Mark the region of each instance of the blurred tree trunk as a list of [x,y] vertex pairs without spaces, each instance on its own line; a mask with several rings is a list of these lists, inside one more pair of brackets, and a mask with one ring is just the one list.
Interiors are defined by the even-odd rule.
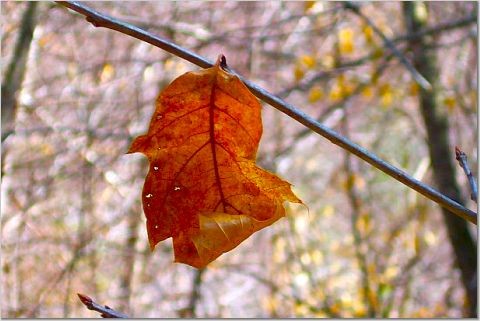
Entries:
[[138,239],[138,226],[141,221],[141,216],[132,207],[128,214],[128,228],[127,237],[125,243],[125,254],[123,264],[123,269],[120,282],[120,289],[121,293],[120,298],[120,305],[119,310],[130,315],[135,314],[131,306],[132,284],[136,254],[136,247]]
[[[434,40],[428,37],[424,37],[415,40],[411,40],[409,44],[413,54],[412,58],[415,68],[432,84],[432,91],[420,89],[419,102],[424,122],[426,127],[429,152],[433,169],[434,178],[440,191],[460,203],[464,203],[464,199],[461,194],[455,178],[455,168],[453,159],[454,151],[450,144],[448,135],[449,131],[449,122],[445,107],[438,105],[438,73],[436,62],[435,52],[427,48]],[[442,208],[444,220],[447,228],[449,238],[456,258],[456,262],[461,272],[461,278],[466,291],[469,306],[468,317],[476,317],[477,295],[477,279],[476,275],[477,263],[476,257],[477,247],[469,231],[466,221],[454,215],[447,210]],[[427,26],[427,8],[423,2],[403,2],[404,19],[409,33],[417,32]]]
[[28,2],[27,7],[24,12],[21,23],[18,37],[12,58],[8,66],[1,88],[1,110],[2,142],[13,132],[17,105],[17,94],[20,88],[25,74],[28,55],[36,23],[36,13],[38,5],[38,2]]
[[192,283],[192,289],[190,295],[188,306],[184,309],[179,310],[179,318],[197,318],[197,304],[200,299],[201,295],[201,291],[202,277],[206,269],[201,269],[195,269],[193,276]]

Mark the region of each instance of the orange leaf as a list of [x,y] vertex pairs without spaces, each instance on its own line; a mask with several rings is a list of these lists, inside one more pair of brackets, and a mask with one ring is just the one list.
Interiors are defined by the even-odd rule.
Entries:
[[283,201],[302,203],[291,191],[289,183],[255,165],[256,152],[262,132],[261,107],[258,101],[238,78],[222,69],[221,63],[225,61],[222,54],[214,67],[195,72],[189,72],[179,77],[161,92],[156,103],[156,110],[152,117],[147,135],[138,136],[129,149],[129,153],[140,152],[148,156],[150,167],[143,189],[143,205],[147,220],[147,230],[152,251],[157,243],[172,236],[176,262],[185,263],[198,268],[204,267],[220,255],[234,248],[255,232],[271,224],[285,215]]

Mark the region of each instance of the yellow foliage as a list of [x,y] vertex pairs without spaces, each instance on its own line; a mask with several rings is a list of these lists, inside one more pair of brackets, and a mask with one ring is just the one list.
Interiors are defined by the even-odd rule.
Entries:
[[[433,310],[435,315],[445,315],[446,311],[445,304],[442,302],[436,304]],[[466,299],[465,301],[467,301]]]
[[429,308],[424,307],[420,307],[417,311],[413,312],[412,316],[410,317],[417,318],[429,318],[433,317],[433,315]]
[[304,10],[306,13],[310,11],[311,8],[315,5],[316,1],[305,1],[304,4]]
[[366,25],[362,28],[362,32],[364,36],[365,40],[367,44],[371,45],[374,43],[373,38],[374,32],[371,26]]
[[387,283],[397,276],[399,272],[399,270],[398,266],[388,266],[385,270],[383,274],[383,278],[382,278],[385,283]]
[[309,102],[313,103],[316,102],[324,97],[324,93],[322,89],[320,87],[316,86],[312,88],[309,93]]
[[106,82],[112,79],[114,75],[115,71],[114,67],[110,64],[108,63],[104,64],[104,65],[100,74],[100,82]]
[[333,68],[335,65],[335,58],[331,55],[325,55],[321,61],[320,62],[322,66],[328,69]]
[[352,304],[353,313],[354,313],[353,317],[356,318],[362,318],[366,317],[367,313],[367,310],[365,306],[361,301],[357,300],[354,300]]
[[48,156],[53,155],[54,151],[54,149],[52,145],[47,143],[43,143],[41,146],[41,153],[46,156]]
[[300,302],[296,302],[294,306],[294,311],[295,315],[300,316],[308,315],[309,311],[308,307],[304,304]]
[[393,92],[388,92],[382,95],[381,96],[381,103],[382,107],[388,107],[392,104],[393,100]]
[[414,13],[417,19],[422,22],[426,22],[427,20],[428,14],[426,5],[424,3],[418,2],[416,4]]
[[438,239],[436,235],[431,231],[426,231],[423,237],[425,242],[428,246],[432,246],[436,244]]
[[46,34],[42,36],[41,36],[39,40],[38,39],[38,44],[40,48],[44,48],[51,40],[53,38],[51,34]]
[[375,264],[374,263],[370,263],[368,264],[367,265],[367,272],[369,276],[370,281],[373,282],[377,282],[379,278],[379,276],[377,273],[377,268]]
[[348,28],[341,28],[338,34],[339,42],[339,49],[341,54],[350,54],[354,52],[354,34],[353,29],[346,27]]
[[443,99],[443,104],[446,106],[449,113],[452,113],[456,105],[456,101],[455,97],[451,96],[448,96]]
[[372,291],[370,291],[369,294],[369,299],[368,297],[371,306],[373,306],[375,310],[378,310],[379,308],[379,300],[376,292]]
[[297,64],[295,67],[294,72],[294,76],[296,81],[300,81],[304,76],[305,74],[305,72],[303,68]]
[[336,302],[332,305],[330,307],[331,312],[335,314],[341,315],[342,314],[342,310],[343,310],[341,302],[338,301]]
[[418,255],[419,255],[422,248],[422,241],[418,234],[415,234],[414,239],[414,246],[415,254]]
[[372,229],[372,223],[370,213],[362,213],[358,218],[356,222],[356,227],[358,231],[362,234],[368,234]]
[[392,88],[389,83],[384,83],[386,84],[382,84],[378,90],[378,92],[381,96],[382,95],[392,90]]
[[334,102],[337,102],[341,100],[343,96],[342,97],[342,93],[341,89],[334,85],[330,91],[329,95],[329,99]]
[[371,86],[366,86],[362,89],[361,94],[362,96],[367,99],[371,99],[373,96],[373,90]]
[[373,52],[373,56],[372,54],[373,59],[377,59],[381,58],[384,54],[384,51],[382,47],[376,47]]
[[353,87],[350,81],[346,80],[346,77],[342,74],[337,77],[335,83],[332,87],[329,94],[329,99],[334,102],[340,101],[341,100],[347,97],[352,93],[353,89]]
[[316,66],[316,61],[314,57],[310,55],[302,55],[299,60],[300,62],[308,68],[310,69]]
[[417,96],[419,91],[419,85],[415,82],[411,82],[408,89],[408,94],[411,96]]
[[344,180],[342,184],[343,189],[347,191],[351,189],[353,186],[355,178],[355,175],[353,174],[349,175],[344,179]]
[[262,300],[262,304],[264,308],[268,311],[275,311],[277,308],[278,310],[278,300],[274,299],[276,298],[272,296],[264,296]]
[[380,100],[382,108],[383,107],[388,107],[392,104],[394,96],[394,92],[392,87],[389,83],[385,83],[380,86],[378,91],[379,91]]

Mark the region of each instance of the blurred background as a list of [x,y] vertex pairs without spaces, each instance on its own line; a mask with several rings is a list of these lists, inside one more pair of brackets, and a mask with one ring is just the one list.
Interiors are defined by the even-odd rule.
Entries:
[[[2,63],[2,183],[1,187],[2,279],[1,317],[98,317],[98,313],[86,309],[76,297],[77,292],[91,296],[95,301],[136,317],[458,317],[475,315],[472,301],[476,303],[476,226],[441,211],[439,206],[309,130],[267,104],[262,107],[264,132],[258,154],[258,164],[292,183],[296,194],[309,206],[287,205],[287,217],[254,235],[202,271],[174,262],[171,239],[161,242],[153,253],[149,249],[140,193],[149,164],[141,154],[125,155],[132,140],[147,130],[157,93],[176,77],[198,67],[146,43],[114,31],[94,27],[81,16],[53,2],[1,2]],[[185,1],[181,2],[86,2],[90,7],[159,35],[214,61],[219,53],[224,53],[231,68],[398,167],[475,210],[466,178],[455,160],[454,146],[459,146],[467,155],[476,178],[477,172],[477,2],[406,3],[394,2],[358,3],[358,10],[343,2],[211,2]],[[422,89],[407,66],[383,42],[378,29],[432,86],[431,90]]]

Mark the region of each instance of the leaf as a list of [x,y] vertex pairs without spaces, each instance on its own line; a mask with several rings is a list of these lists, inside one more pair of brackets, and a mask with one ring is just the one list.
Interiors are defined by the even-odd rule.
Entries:
[[316,102],[324,97],[324,93],[321,87],[317,86],[314,86],[309,92],[308,100],[312,103]]
[[341,54],[350,54],[354,52],[354,33],[352,29],[350,28],[343,28],[339,31],[338,35],[339,41],[339,49]]
[[111,65],[112,64],[106,63],[103,67],[99,77],[100,77],[100,82],[103,83],[108,81],[112,79],[114,75],[115,71],[115,68]]
[[379,90],[379,94],[381,102],[382,107],[388,107],[392,104],[394,97],[394,92],[392,87],[389,83],[385,83],[380,86],[378,92]]
[[309,55],[302,55],[299,60],[306,68],[311,69],[315,67],[316,63],[315,59],[313,56]]
[[451,113],[454,111],[456,103],[456,101],[455,97],[450,95],[451,96],[447,96],[443,99],[443,103],[447,108],[448,112]]
[[294,77],[297,82],[301,80],[304,76],[305,75],[305,71],[301,65],[297,64],[294,69]]
[[362,30],[365,40],[368,45],[373,45],[374,43],[374,32],[372,27],[368,25],[364,25],[362,28]]
[[253,233],[271,224],[285,215],[284,201],[302,203],[291,191],[289,183],[255,165],[256,152],[262,132],[261,107],[258,101],[238,78],[222,69],[226,61],[221,55],[214,67],[195,72],[188,72],[176,79],[160,93],[156,103],[156,110],[152,117],[148,133],[136,138],[129,149],[129,153],[140,152],[147,156],[150,166],[143,189],[143,206],[147,221],[147,228],[151,250],[160,242],[172,236],[176,262],[185,263],[201,269],[222,254],[233,249]]

